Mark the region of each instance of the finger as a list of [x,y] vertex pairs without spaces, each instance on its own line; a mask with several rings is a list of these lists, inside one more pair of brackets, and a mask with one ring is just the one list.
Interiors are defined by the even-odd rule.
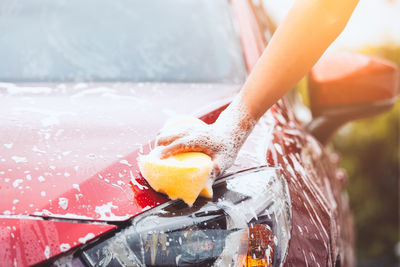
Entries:
[[165,128],[160,131],[157,135],[156,140],[156,144],[157,146],[161,145],[165,146],[170,144],[180,138],[187,136],[191,129],[187,128],[176,127],[174,128]]
[[156,138],[156,146],[166,146],[183,137],[187,135],[183,133],[180,134],[167,136],[160,136]]
[[179,153],[190,152],[202,152],[212,157],[214,152],[209,148],[207,147],[201,146],[184,138],[179,140],[178,140],[165,147],[161,152],[161,157],[162,159],[175,155]]

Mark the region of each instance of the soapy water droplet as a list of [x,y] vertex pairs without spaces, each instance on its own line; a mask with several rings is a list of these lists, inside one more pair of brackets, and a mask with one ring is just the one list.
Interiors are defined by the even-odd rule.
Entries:
[[120,163],[129,166],[127,167],[132,167],[132,163],[131,165],[127,160],[120,160]]
[[13,147],[13,143],[7,143],[9,144],[4,144],[5,147],[9,149],[11,149]]
[[24,181],[21,179],[16,179],[13,183],[13,187],[16,188]]
[[73,184],[73,186],[72,184],[73,188],[80,192],[80,188],[79,184]]
[[96,236],[92,233],[88,233],[85,237],[78,238],[78,241],[83,244],[84,244],[89,240],[95,237]]
[[11,158],[17,163],[24,163],[28,162],[26,158],[27,157],[12,156]]
[[59,198],[58,205],[59,203],[60,208],[64,209],[65,211],[68,207],[68,199],[66,198]]
[[86,156],[86,157],[90,159],[95,159],[96,157],[97,156],[93,153],[91,153]]
[[44,252],[44,254],[47,260],[48,259],[50,258],[50,247],[48,246],[46,246]]
[[67,251],[71,248],[70,244],[66,243],[62,243],[61,245],[60,243],[60,251],[63,252]]

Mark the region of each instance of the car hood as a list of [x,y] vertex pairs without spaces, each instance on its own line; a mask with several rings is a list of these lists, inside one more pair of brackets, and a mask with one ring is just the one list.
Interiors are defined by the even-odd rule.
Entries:
[[70,84],[22,85],[2,83],[0,87],[0,185],[2,197],[0,201],[0,214],[12,218],[16,216],[32,216],[95,221],[123,221],[167,201],[166,197],[153,191],[142,178],[138,170],[136,159],[139,153],[144,153],[151,148],[151,142],[167,118],[176,114],[205,114],[226,103],[238,88],[236,85],[186,84]]

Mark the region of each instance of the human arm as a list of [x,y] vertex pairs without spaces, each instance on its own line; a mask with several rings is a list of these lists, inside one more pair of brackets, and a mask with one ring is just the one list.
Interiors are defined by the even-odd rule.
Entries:
[[297,0],[276,32],[246,81],[240,93],[221,115],[214,124],[189,126],[183,128],[167,129],[161,132],[157,140],[158,145],[167,146],[162,150],[163,158],[180,152],[193,151],[200,151],[210,155],[213,159],[215,164],[215,175],[217,176],[232,165],[240,148],[258,120],[272,105],[288,91],[303,77],[341,32],[345,26],[359,0]]
[[309,70],[316,62],[328,47],[337,37],[341,33],[345,26],[358,2],[358,0],[297,0],[275,33],[247,80],[242,89],[242,102],[246,106],[251,117],[257,120],[279,99],[292,88]]

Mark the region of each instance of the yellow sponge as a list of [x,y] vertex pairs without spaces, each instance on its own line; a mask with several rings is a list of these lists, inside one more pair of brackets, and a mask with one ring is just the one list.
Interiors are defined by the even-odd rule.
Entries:
[[209,179],[212,166],[212,160],[208,155],[198,152],[192,152],[182,153],[165,159],[161,159],[156,155],[151,155],[159,153],[154,149],[150,154],[139,158],[139,167],[143,176],[155,191],[167,194],[172,200],[181,199],[191,206],[195,201],[199,195],[207,197],[212,197],[212,187],[211,180]]
[[[143,176],[155,191],[167,194],[172,200],[181,199],[186,203],[191,206],[195,201],[199,195],[206,197],[211,198],[213,194],[212,187],[212,181],[210,175],[213,165],[210,156],[200,152],[188,152],[175,155],[165,159],[160,159],[159,154],[159,149],[155,149],[147,155],[143,155],[139,157],[139,167]],[[198,124],[203,122],[195,118],[189,118],[185,117],[182,119],[167,123],[168,127],[173,127],[182,124]]]

